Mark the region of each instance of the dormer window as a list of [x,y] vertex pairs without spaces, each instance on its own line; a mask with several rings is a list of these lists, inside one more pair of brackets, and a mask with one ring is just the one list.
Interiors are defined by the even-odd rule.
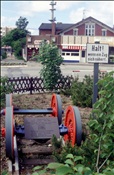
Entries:
[[94,36],[95,34],[95,24],[93,23],[86,23],[85,26],[85,35],[88,36]]
[[102,36],[107,36],[107,30],[106,29],[102,29]]
[[78,33],[78,28],[74,28],[73,31],[73,35],[76,35],[77,37]]

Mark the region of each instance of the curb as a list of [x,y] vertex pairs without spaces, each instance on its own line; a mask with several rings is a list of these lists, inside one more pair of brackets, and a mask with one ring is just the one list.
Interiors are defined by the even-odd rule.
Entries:
[[[68,65],[81,66],[94,66],[94,62],[93,64],[89,63],[63,63],[62,66]],[[106,67],[106,66],[110,67],[114,67],[114,64],[100,64],[99,62],[99,66],[103,66]]]
[[28,65],[1,65],[1,67],[28,67]]

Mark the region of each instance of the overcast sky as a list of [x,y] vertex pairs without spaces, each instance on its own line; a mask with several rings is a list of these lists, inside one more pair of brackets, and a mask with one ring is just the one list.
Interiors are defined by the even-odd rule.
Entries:
[[[56,7],[55,5],[56,11],[55,10],[54,15],[56,18],[56,22],[69,23],[76,23],[82,20],[83,16],[85,17],[85,18],[90,16],[106,24],[111,27],[113,27],[114,23],[114,2],[112,1],[64,1],[58,0],[54,2],[57,2]],[[51,12],[49,9],[52,7],[49,5],[51,1],[2,1],[1,4],[1,26],[3,27],[7,26],[8,27],[15,27],[15,23],[19,18],[20,16],[25,17],[26,17],[29,22],[28,26],[27,27],[32,33],[33,34],[38,34],[38,29],[42,22],[43,23],[49,23],[51,18]],[[85,10],[85,14],[83,14],[84,9]]]

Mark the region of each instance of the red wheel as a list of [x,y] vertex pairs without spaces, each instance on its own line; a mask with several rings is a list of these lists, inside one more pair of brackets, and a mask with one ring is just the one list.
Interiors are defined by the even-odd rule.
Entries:
[[14,121],[13,110],[13,106],[9,107],[6,107],[6,112],[5,121],[6,135],[5,134],[6,138],[6,155],[9,159],[13,160],[14,158]]
[[76,143],[79,147],[81,145],[82,137],[82,127],[80,114],[78,108],[74,106],[68,106],[66,111],[65,120],[65,125],[68,129],[68,133],[66,135],[65,133],[64,140],[66,141],[70,141],[73,147]]
[[12,106],[12,94],[6,94],[6,107],[8,107]]
[[53,110],[53,114],[52,112],[51,116],[56,117],[58,117],[58,121],[59,125],[62,123],[62,104],[60,95],[53,94],[52,96],[51,103],[51,107]]

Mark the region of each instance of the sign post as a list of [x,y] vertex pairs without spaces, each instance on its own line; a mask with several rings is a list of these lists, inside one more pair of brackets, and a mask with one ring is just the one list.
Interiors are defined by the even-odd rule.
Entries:
[[98,84],[97,86],[98,79],[99,67],[99,63],[108,63],[109,51],[109,46],[106,44],[92,43],[94,44],[87,43],[87,62],[90,63],[94,63],[94,75],[93,90],[93,99],[92,103],[93,105],[96,101],[98,96]]
[[98,96],[98,84],[97,86],[98,79],[99,67],[99,63],[94,63],[94,73],[93,86],[93,98],[92,103],[93,105],[96,101]]

